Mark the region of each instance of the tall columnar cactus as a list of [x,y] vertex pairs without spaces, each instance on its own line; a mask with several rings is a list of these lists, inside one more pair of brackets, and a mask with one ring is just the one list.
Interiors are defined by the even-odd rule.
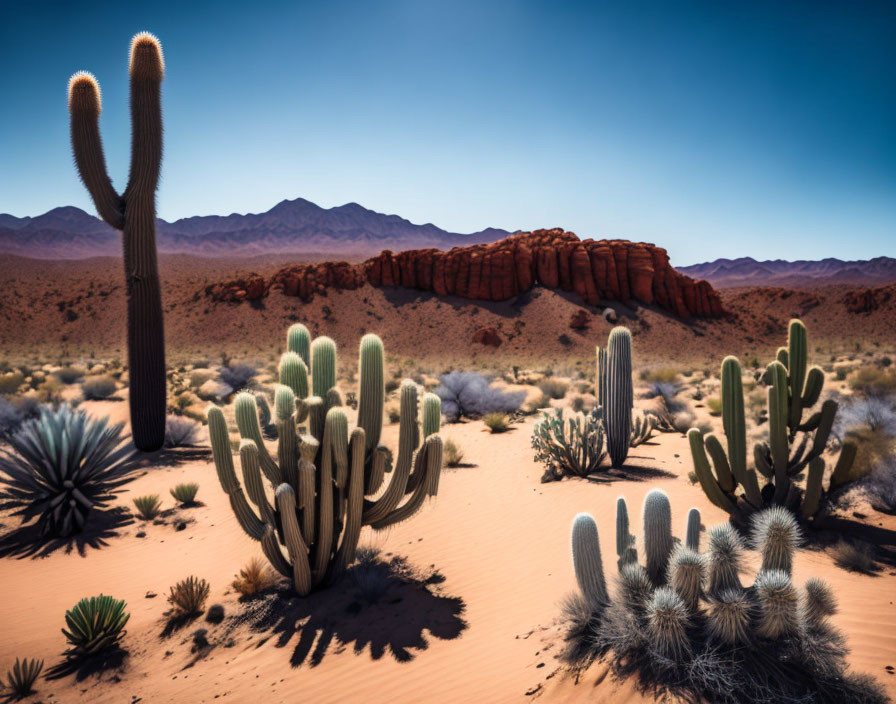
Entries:
[[[294,327],[290,332],[287,352],[280,361],[280,383],[275,393],[278,444],[275,458],[268,452],[260,432],[255,397],[247,393],[238,394],[234,406],[236,422],[241,437],[240,456],[244,486],[236,479],[227,427],[222,410],[214,405],[208,410],[209,430],[217,473],[239,523],[250,536],[261,543],[262,550],[279,573],[292,578],[295,589],[302,596],[334,580],[353,560],[363,524],[378,530],[412,517],[428,497],[436,496],[442,464],[442,441],[439,435],[440,400],[431,393],[423,397],[423,433],[421,438],[416,384],[409,380],[402,382],[398,453],[393,470],[390,466],[392,453],[379,443],[382,426],[382,407],[377,414],[376,403],[383,404],[383,343],[374,335],[365,335],[360,350],[359,425],[350,431],[335,385],[336,347],[329,338],[319,338],[310,345],[313,396],[309,396],[301,345],[292,343],[303,336]],[[274,490],[274,504],[269,502],[262,475]],[[389,470],[392,478],[385,490],[380,491]],[[305,396],[295,393],[303,388]]]
[[671,507],[667,494],[661,490],[653,489],[645,497],[642,511],[643,519],[644,549],[647,572],[654,584],[659,585],[665,581],[669,560],[674,544],[671,529]]
[[163,317],[155,238],[155,200],[162,154],[162,121],[160,86],[165,72],[161,44],[153,35],[143,32],[136,35],[131,42],[129,63],[132,134],[130,174],[127,186],[122,194],[116,192],[107,173],[98,121],[101,108],[100,86],[92,74],[83,71],[74,74],[69,81],[68,97],[71,139],[76,166],[101,218],[112,227],[122,232],[127,301],[127,337],[129,372],[129,397],[132,437],[137,448],[146,452],[158,450],[164,442],[166,410],[166,373]]
[[[755,443],[752,454],[753,468],[747,467],[747,443],[741,368],[737,359],[730,356],[723,361],[721,373],[723,429],[727,440],[727,451],[713,434],[704,435],[699,429],[691,429],[688,434],[696,476],[711,501],[737,519],[767,506],[775,505],[798,511],[805,520],[816,517],[822,507],[825,461],[823,457],[830,436],[838,406],[832,399],[822,403],[820,409],[804,420],[804,413],[818,402],[823,385],[824,373],[817,365],[807,369],[807,341],[805,325],[794,319],[789,326],[788,347],[779,349],[776,360],[769,364],[762,379],[767,386],[768,410],[767,442]],[[842,447],[828,485],[829,491],[842,481],[855,457],[856,445],[846,442]],[[800,488],[793,480],[806,473],[805,487]],[[760,488],[759,475],[763,477],[765,485]]]
[[626,327],[618,326],[611,331],[608,342],[606,356],[606,387],[604,392],[605,402],[603,408],[603,414],[607,438],[607,449],[613,467],[621,467],[627,457],[632,433],[632,419],[633,397],[631,333]]
[[685,536],[686,534],[685,546],[694,551],[699,551],[701,523],[701,516],[699,510],[694,507],[689,510],[687,518]]
[[[730,523],[709,529],[709,551],[705,555],[685,545],[676,546],[666,571],[654,580],[643,566],[633,561],[621,565],[612,598],[606,591],[595,522],[589,514],[577,514],[572,527],[573,564],[583,597],[567,612],[572,622],[564,658],[577,669],[604,655],[618,673],[638,674],[641,682],[675,683],[676,691],[695,701],[733,701],[731,687],[736,687],[737,701],[853,701],[882,702],[887,700],[867,679],[852,677],[847,670],[843,640],[828,621],[836,607],[831,589],[818,579],[809,579],[802,594],[788,574],[798,529],[795,517],[777,506],[757,514],[750,542],[762,552],[763,562],[751,587],[742,586],[739,577],[744,547],[738,532]],[[667,519],[647,516],[666,513],[669,499],[654,489],[645,501],[645,555],[655,555],[657,541],[664,552],[667,541]],[[617,552],[629,542],[627,512],[617,510]]]

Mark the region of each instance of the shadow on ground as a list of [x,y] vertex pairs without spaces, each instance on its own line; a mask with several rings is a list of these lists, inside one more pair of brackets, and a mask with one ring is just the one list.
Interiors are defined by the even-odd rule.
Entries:
[[399,556],[387,561],[374,556],[354,565],[341,580],[331,587],[301,599],[285,589],[246,603],[244,612],[235,618],[235,625],[247,624],[252,632],[264,634],[258,646],[273,638],[277,647],[293,647],[290,663],[294,668],[307,664],[314,667],[321,663],[328,652],[340,652],[350,646],[356,655],[369,649],[370,657],[377,660],[388,654],[400,662],[410,661],[429,645],[426,635],[442,640],[457,639],[468,626],[464,618],[465,604],[460,598],[441,595],[439,585],[445,579],[437,572],[417,573]]
[[67,554],[76,550],[82,557],[86,556],[88,549],[99,549],[107,546],[110,539],[119,535],[121,529],[134,523],[134,518],[126,508],[117,507],[102,511],[94,511],[90,513],[84,531],[64,538],[41,538],[37,523],[22,526],[0,537],[0,558],[13,557],[17,559],[46,557],[61,549]]

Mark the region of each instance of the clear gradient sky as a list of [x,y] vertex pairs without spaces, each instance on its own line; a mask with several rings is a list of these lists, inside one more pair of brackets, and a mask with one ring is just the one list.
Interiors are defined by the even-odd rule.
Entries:
[[0,102],[0,211],[24,217],[69,204],[95,211],[73,168],[68,141],[66,80],[78,68],[96,74],[103,90],[102,131],[112,180],[122,188],[128,165],[127,51],[131,35],[145,28],[161,38],[168,68],[163,91],[166,138],[158,214],[168,220],[190,215],[265,211],[284,198],[304,197],[326,207],[351,202],[463,233],[493,226],[514,230],[562,225],[584,237],[616,237],[654,242],[669,249],[673,263],[683,265],[718,257],[797,258],[896,256],[896,2],[674,0],[599,2],[504,0],[333,0],[313,2],[25,2],[0,0],[0,50],[5,96]]

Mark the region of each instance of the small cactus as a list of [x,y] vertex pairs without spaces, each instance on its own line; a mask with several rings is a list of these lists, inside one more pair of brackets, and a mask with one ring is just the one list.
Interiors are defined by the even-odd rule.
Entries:
[[686,605],[690,613],[698,611],[700,599],[702,594],[706,568],[704,557],[694,550],[685,546],[680,545],[675,550],[670,561],[668,582]]
[[720,592],[710,599],[708,604],[707,619],[708,628],[712,637],[730,645],[748,644],[750,638],[749,632],[753,611],[753,605],[747,592],[740,589],[727,589]]
[[609,601],[603,569],[597,527],[593,517],[585,513],[579,513],[573,521],[571,538],[574,569],[577,581],[582,592],[592,609],[596,611],[604,607]]
[[691,508],[688,513],[685,533],[686,537],[685,546],[694,551],[699,551],[701,524],[701,516],[698,508]]
[[800,529],[793,515],[788,511],[779,507],[773,507],[754,515],[753,520],[753,538],[755,542],[754,547],[762,554],[762,561],[761,570],[780,570],[790,576],[792,572],[793,555],[800,542]]
[[690,654],[690,649],[687,631],[689,620],[688,610],[684,602],[674,589],[667,587],[661,587],[656,590],[648,603],[647,612],[648,631],[652,638],[653,644],[663,656],[676,661],[683,659]]
[[662,490],[654,489],[647,493],[644,501],[643,514],[643,522],[644,548],[647,572],[654,584],[658,586],[664,583],[666,577],[669,560],[674,544],[671,531],[671,506],[667,495]]
[[739,574],[743,558],[744,547],[743,542],[736,530],[729,523],[713,527],[709,532],[709,556],[708,585],[707,590],[710,595],[715,596],[730,590],[739,591],[742,587]]
[[760,614],[757,632],[764,637],[774,639],[787,635],[795,634],[799,629],[798,611],[799,601],[797,593],[788,574],[781,570],[766,570],[758,573],[754,586],[758,599]]

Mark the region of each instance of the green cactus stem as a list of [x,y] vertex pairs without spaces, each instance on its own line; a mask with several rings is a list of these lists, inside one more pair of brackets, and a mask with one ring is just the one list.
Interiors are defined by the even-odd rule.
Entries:
[[571,541],[574,569],[577,581],[582,592],[592,609],[596,612],[610,603],[604,575],[597,527],[593,517],[586,513],[579,513],[574,519],[572,526]]
[[614,468],[622,467],[628,454],[632,431],[633,388],[632,373],[632,348],[631,333],[627,328],[620,326],[613,329],[610,334],[607,347],[607,366],[604,414],[604,421],[607,439],[607,450]]
[[133,442],[140,451],[149,452],[158,450],[164,442],[166,415],[166,373],[163,316],[155,237],[156,196],[162,153],[161,82],[164,76],[164,63],[160,42],[152,35],[141,31],[131,42],[129,63],[131,122],[131,160],[129,181],[122,195],[116,192],[108,175],[98,123],[101,107],[100,86],[91,74],[78,71],[69,81],[68,98],[71,140],[76,166],[101,218],[112,227],[122,232],[127,308],[127,340],[129,375],[129,405]]

